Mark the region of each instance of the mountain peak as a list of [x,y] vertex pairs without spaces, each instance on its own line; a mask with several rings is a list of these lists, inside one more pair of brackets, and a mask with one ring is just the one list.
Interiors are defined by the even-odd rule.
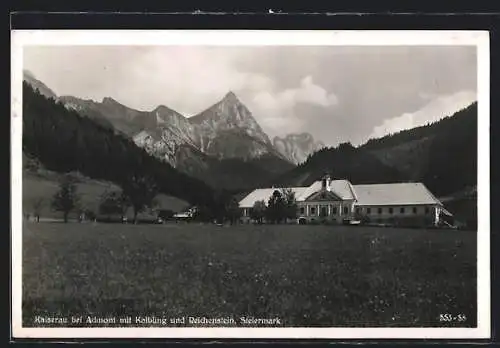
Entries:
[[264,144],[272,145],[268,137],[254,118],[246,106],[241,102],[233,91],[229,91],[222,99],[207,109],[196,115],[189,118],[189,122],[202,128],[205,133],[203,141],[202,150],[206,150],[204,146],[208,146],[215,138],[222,134],[226,134],[227,131],[238,132],[242,131],[251,137]]
[[102,103],[105,104],[119,104],[116,100],[110,97],[105,97],[102,99]]
[[156,114],[157,118],[165,119],[166,121],[166,118],[172,119],[173,118],[180,118],[184,120],[186,119],[185,116],[174,110],[162,104],[162,105],[157,106],[152,112]]
[[23,71],[23,76],[26,77],[24,78],[29,77],[33,79],[36,79],[35,75],[29,70],[25,69]]
[[153,112],[170,111],[172,110],[166,106],[162,104],[160,105],[158,105],[153,111]]
[[310,133],[304,132],[300,133],[296,133],[288,134],[283,138],[276,136],[273,140],[273,144],[279,153],[280,153],[287,159],[293,163],[298,164],[303,162],[309,155],[325,146],[321,141],[315,141],[313,137]]
[[228,101],[235,102],[239,102],[239,100],[236,95],[233,91],[229,91],[224,97],[223,100]]

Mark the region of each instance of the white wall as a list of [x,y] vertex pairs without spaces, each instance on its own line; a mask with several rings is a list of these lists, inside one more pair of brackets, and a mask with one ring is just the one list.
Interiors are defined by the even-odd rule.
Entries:
[[[403,217],[423,217],[428,216],[429,218],[433,218],[436,223],[439,217],[440,207],[437,205],[395,205],[393,206],[387,205],[385,206],[355,206],[355,212],[359,207],[361,215],[366,216],[373,220],[378,219],[385,219]],[[379,213],[379,209],[382,209],[381,213]],[[390,209],[392,208],[392,214]]]

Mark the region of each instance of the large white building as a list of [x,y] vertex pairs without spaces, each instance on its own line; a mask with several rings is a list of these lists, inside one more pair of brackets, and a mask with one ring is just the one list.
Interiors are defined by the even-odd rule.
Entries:
[[[305,223],[325,220],[339,223],[351,221],[361,221],[365,223],[405,225],[438,225],[441,214],[451,215],[437,198],[421,183],[402,183],[353,185],[347,180],[332,180],[328,175],[306,187],[292,187],[298,206],[297,223]],[[283,188],[267,188],[254,190],[239,202],[244,221],[251,221],[251,211],[256,201],[267,201],[276,190],[280,191]]]

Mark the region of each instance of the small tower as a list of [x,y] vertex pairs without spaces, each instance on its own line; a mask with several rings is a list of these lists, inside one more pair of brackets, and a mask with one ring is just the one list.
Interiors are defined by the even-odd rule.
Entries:
[[331,179],[330,175],[327,174],[323,176],[322,181],[322,190],[329,191],[331,190]]

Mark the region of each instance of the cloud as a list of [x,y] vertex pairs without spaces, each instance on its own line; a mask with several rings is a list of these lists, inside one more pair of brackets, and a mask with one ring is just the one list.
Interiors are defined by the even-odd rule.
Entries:
[[299,88],[290,88],[280,91],[275,92],[267,90],[259,92],[255,95],[253,100],[261,110],[270,110],[274,111],[279,110],[290,110],[299,103],[306,103],[325,107],[329,107],[337,104],[338,100],[335,94],[329,93],[323,88],[314,83],[312,78],[309,74],[301,80]]
[[[461,91],[453,94],[437,97],[420,109],[412,113],[405,113],[400,116],[393,118],[384,120],[383,123],[375,127],[368,138],[378,138],[388,134],[424,125],[429,122],[437,121],[447,116],[451,116],[456,112],[468,106],[472,103],[477,100],[477,92],[467,90],[465,91]],[[428,94],[422,92],[421,96],[428,97]]]
[[[250,104],[253,106],[257,114],[262,115],[267,115],[263,119],[264,124],[276,133],[297,132],[304,123],[305,119],[304,115],[297,115],[295,111],[297,106],[302,103],[320,107],[327,108],[338,104],[338,99],[336,95],[327,91],[322,87],[314,83],[312,76],[308,75],[301,80],[299,86],[295,88],[289,88],[282,90],[264,90],[256,93]],[[273,86],[268,83],[267,87]]]
[[[239,46],[112,46],[28,46],[23,49],[24,66],[59,95],[71,95],[100,101],[104,97],[109,96],[130,107],[141,110],[152,110],[161,103],[190,117],[217,102],[231,89],[248,108],[264,130],[271,136],[301,131],[309,132],[316,138],[332,146],[341,141],[356,142],[370,135],[384,133],[384,129],[397,129],[415,122],[410,115],[436,99],[463,91],[475,91],[477,87],[477,59],[475,46]],[[401,117],[400,121],[394,120],[384,127],[384,119],[394,116]]]

